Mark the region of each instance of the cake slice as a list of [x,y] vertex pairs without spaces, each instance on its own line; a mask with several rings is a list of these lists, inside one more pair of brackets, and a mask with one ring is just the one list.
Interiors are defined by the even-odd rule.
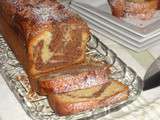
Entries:
[[93,110],[91,109],[107,106],[120,102],[127,99],[128,97],[129,90],[128,86],[125,85],[120,82],[115,80],[111,80],[110,82],[99,86],[97,86],[90,88],[79,90],[74,91],[66,93],[60,94],[50,94],[48,97],[49,104],[56,113],[61,116],[75,114],[84,111],[89,110]]
[[128,16],[130,17],[134,17],[142,20],[146,20],[152,18],[152,17],[155,13],[157,9],[158,5],[158,0],[127,0],[126,3],[126,10],[125,10],[127,18]]
[[158,5],[158,0],[108,0],[110,7],[111,7],[112,15],[118,17],[132,17],[137,18],[142,20],[146,20],[152,18],[152,17],[157,9]]
[[100,63],[102,64],[82,63],[84,64],[79,64],[72,66],[69,67],[65,69],[54,72],[48,73],[38,78],[37,77],[38,83],[37,87],[39,95],[47,95],[51,93],[60,93],[72,91],[74,90],[87,88],[103,84],[108,82],[108,78],[110,71],[108,65],[104,64]]
[[126,5],[125,7],[126,0],[108,0],[108,2],[111,8],[112,14],[113,16],[120,17],[124,17],[125,11],[125,9]]

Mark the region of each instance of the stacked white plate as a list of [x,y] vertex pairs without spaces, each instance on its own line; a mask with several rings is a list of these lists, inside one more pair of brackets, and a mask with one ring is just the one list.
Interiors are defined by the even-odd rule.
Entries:
[[133,18],[126,18],[120,19],[115,17],[111,15],[111,11],[109,6],[107,0],[72,0],[70,7],[75,11],[79,13],[84,19],[86,19],[92,29],[117,42],[135,51],[141,51],[158,44],[160,43],[160,11],[157,11],[153,18],[149,20],[140,20]]

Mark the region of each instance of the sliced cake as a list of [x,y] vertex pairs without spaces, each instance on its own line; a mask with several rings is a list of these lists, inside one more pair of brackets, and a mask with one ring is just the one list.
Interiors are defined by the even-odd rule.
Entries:
[[90,88],[79,90],[74,91],[66,93],[60,94],[51,94],[48,96],[48,100],[50,105],[55,112],[59,115],[63,116],[64,115],[69,115],[77,113],[88,110],[91,110],[95,108],[103,107],[120,102],[127,99],[128,97],[129,90],[128,86],[125,85],[115,80],[111,80],[110,83],[102,84],[104,85],[97,86]]
[[99,64],[83,63],[85,64],[80,64],[73,66],[71,66],[65,69],[55,72],[48,73],[45,75],[41,76],[38,78],[37,79],[38,81],[37,90],[40,95],[47,95],[51,93],[60,93],[72,91],[74,90],[87,88],[103,84],[108,82],[108,77],[110,72],[109,67],[105,64]]

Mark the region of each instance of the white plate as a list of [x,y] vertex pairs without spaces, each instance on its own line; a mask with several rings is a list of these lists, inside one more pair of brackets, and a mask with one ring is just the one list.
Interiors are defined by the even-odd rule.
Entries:
[[109,32],[110,32],[114,35],[119,37],[120,39],[121,40],[126,42],[130,44],[139,48],[150,45],[151,43],[156,42],[159,40],[159,35],[158,35],[153,38],[148,38],[148,40],[143,42],[138,42],[134,40],[133,40],[131,36],[127,36],[120,33],[114,29],[107,27],[104,23],[103,25],[103,21],[102,23],[97,22],[94,18],[92,18],[89,16],[88,15],[86,12],[79,12],[79,9],[74,6],[71,6],[71,8],[75,11],[76,11],[85,19],[89,22],[90,22],[95,25],[100,27],[105,30],[109,30]]
[[99,23],[108,28],[113,29],[113,31],[114,31],[125,36],[129,37],[131,40],[132,38],[131,42],[134,42],[138,44],[143,44],[144,42],[152,40],[151,38],[159,35],[160,33],[159,31],[157,34],[154,34],[147,37],[142,37],[136,34],[122,28],[116,25],[111,23],[111,22],[106,21],[105,19],[101,18],[94,14],[82,8],[75,4],[71,4],[71,8],[77,9],[76,10],[77,12],[83,14],[87,17]]
[[107,5],[107,0],[105,1],[103,0],[98,2],[98,4],[92,4],[96,1],[93,2],[92,0],[87,0],[83,1],[83,3],[79,0],[73,0],[71,4],[74,5],[76,5],[88,11],[93,14],[98,16],[100,18],[104,19],[108,22],[110,22],[115,25],[126,30],[138,35],[142,37],[148,37],[152,35],[159,34],[160,28],[160,20],[159,22],[160,16],[159,12],[158,10],[156,14],[151,20],[145,21],[139,21],[135,23],[136,22],[132,20],[120,19],[119,19],[111,15],[108,4]]
[[126,47],[137,52],[140,52],[145,50],[158,44],[160,44],[160,41],[156,42],[158,43],[153,43],[148,46],[146,46],[139,48],[130,44],[126,43],[128,42],[123,41],[119,41],[120,38],[116,36],[114,36],[114,35],[110,33],[108,35],[108,31],[104,30],[97,26],[91,23],[88,23],[90,27],[91,28],[95,31],[110,39],[111,40],[112,40],[121,44],[125,47]]
[[[110,36],[110,39],[114,38],[111,36],[114,36],[118,38],[116,39],[112,39],[115,41],[129,48],[136,51],[141,51],[146,49],[156,44],[158,44],[156,43],[160,41],[159,40],[160,36],[159,35],[153,38],[149,41],[147,41],[143,43],[138,43],[134,41],[128,37],[120,34],[113,30],[102,25],[101,25],[97,22],[92,19],[89,18],[85,16],[85,12],[84,14],[80,13],[81,16],[91,24],[95,26],[98,26],[101,32],[104,31],[105,31],[105,34],[110,34],[108,35],[104,35],[106,36]],[[74,8],[72,5],[71,7],[75,12],[77,9],[78,8]],[[97,31],[97,29],[93,27],[92,29],[96,31]]]
[[147,48],[141,49],[142,48],[138,48],[127,43],[123,41],[117,41],[119,38],[118,37],[111,34],[106,34],[106,31],[102,29],[97,26],[94,25],[90,23],[88,23],[90,27],[91,28],[98,33],[99,33],[104,36],[111,40],[116,41],[114,42],[118,42],[123,45],[123,46],[128,48],[137,52],[140,52],[144,50],[144,49],[148,49]]
[[110,30],[106,29],[105,30],[98,26],[97,26],[94,24],[90,22],[88,22],[88,23],[90,27],[91,28],[93,28],[91,29],[97,32],[110,39],[121,44],[126,47],[131,49],[137,52],[140,52],[146,50],[146,49],[154,46],[155,45],[159,44],[160,42],[160,41],[156,43],[155,42],[151,43],[147,46],[139,47],[137,47],[128,43],[124,41],[121,41],[119,36],[116,36],[111,33]]

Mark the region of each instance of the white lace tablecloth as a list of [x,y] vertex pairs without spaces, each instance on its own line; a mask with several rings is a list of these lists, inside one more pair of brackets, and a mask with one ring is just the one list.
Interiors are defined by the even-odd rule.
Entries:
[[[112,113],[100,119],[109,120],[135,120],[133,119],[142,120],[160,120],[160,87],[156,88],[142,93],[142,95],[133,103],[125,107],[117,112]],[[100,39],[102,41],[110,48],[117,53],[120,58],[129,66],[131,66],[143,79],[144,77],[146,72],[150,65],[154,62],[159,55],[160,57],[160,45],[157,45],[156,47],[149,49],[146,51],[140,53],[136,53],[119,45],[104,37],[97,33],[95,33]],[[24,111],[23,109],[16,99],[11,91],[6,84],[3,78],[0,75],[0,120],[30,120],[30,119]]]

